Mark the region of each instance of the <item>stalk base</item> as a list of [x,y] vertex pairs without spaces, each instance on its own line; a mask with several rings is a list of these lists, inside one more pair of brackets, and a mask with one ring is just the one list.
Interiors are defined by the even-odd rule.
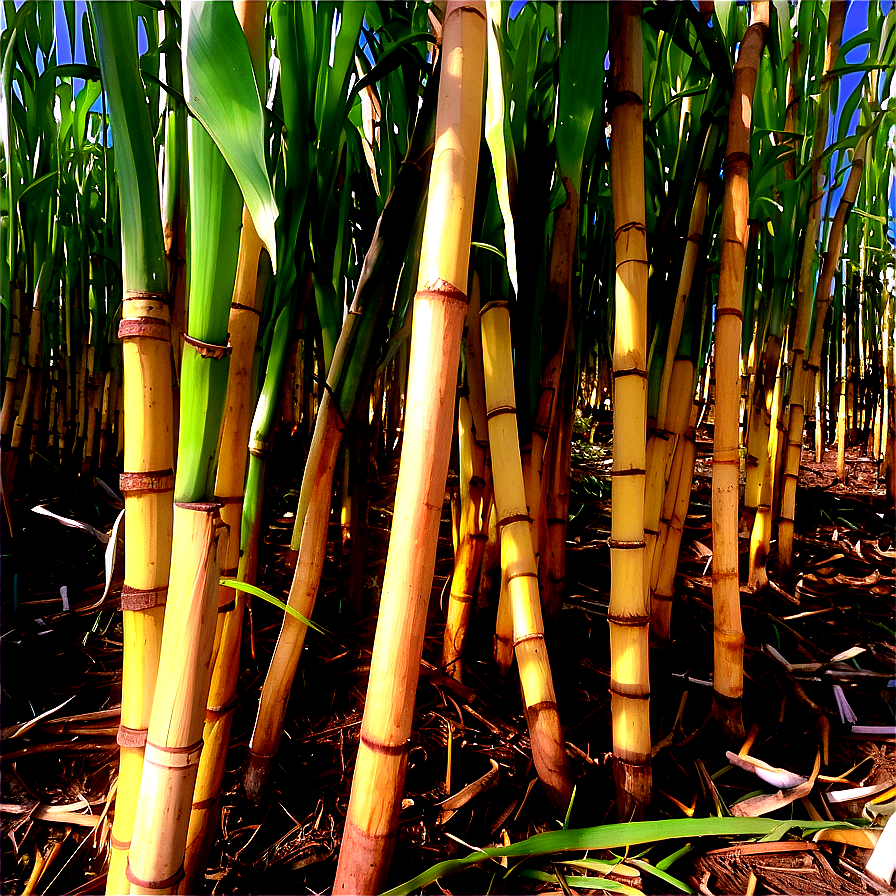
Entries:
[[333,894],[356,894],[362,896],[381,892],[390,863],[395,841],[394,832],[383,837],[364,832],[347,818],[344,830],[340,849],[338,866],[333,890]]
[[248,800],[254,805],[260,805],[266,800],[270,790],[271,770],[275,756],[264,756],[256,754],[250,749],[249,756],[243,778],[243,787]]
[[614,775],[619,821],[623,822],[643,820],[651,800],[652,788],[652,769],[649,760],[645,763],[634,763],[614,756]]
[[726,740],[732,742],[742,743],[745,737],[745,732],[742,715],[742,697],[733,698],[714,691],[711,713],[718,723]]
[[526,709],[526,714],[534,763],[543,787],[552,805],[557,812],[565,814],[568,808],[572,792],[572,775],[556,704],[544,703]]

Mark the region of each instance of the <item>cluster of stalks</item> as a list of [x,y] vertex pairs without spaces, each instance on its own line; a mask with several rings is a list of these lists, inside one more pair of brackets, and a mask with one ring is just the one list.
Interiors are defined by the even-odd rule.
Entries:
[[[290,554],[294,567],[288,607],[260,695],[242,786],[253,803],[268,800],[288,702],[323,574],[331,515],[340,518],[351,577],[345,614],[366,611],[362,573],[366,445],[379,469],[398,459],[398,483],[367,696],[334,890],[367,894],[383,887],[396,834],[453,434],[459,447],[455,556],[441,653],[445,673],[463,679],[469,630],[494,615],[494,662],[501,676],[518,675],[535,768],[556,811],[566,812],[573,784],[544,630],[562,611],[573,431],[595,425],[606,402],[613,409],[610,622],[613,745],[619,817],[643,817],[651,803],[650,642],[657,676],[675,641],[675,574],[694,472],[696,427],[711,414],[713,442],[714,717],[729,740],[742,736],[741,532],[750,532],[746,586],[761,591],[772,574],[787,589],[796,571],[797,484],[807,421],[813,421],[818,456],[835,437],[842,482],[847,445],[862,445],[894,496],[893,237],[885,226],[892,148],[893,11],[869,2],[866,31],[843,46],[868,55],[849,62],[842,47],[846,0],[822,4],[527,4],[513,16],[496,3],[277,3],[92,4],[82,22],[66,4],[62,30],[44,3],[4,9],[2,137],[3,504],[10,533],[14,506],[50,468],[100,476],[116,470],[125,504],[124,645],[119,772],[107,893],[194,892],[216,831],[247,599],[236,584],[255,581],[268,458],[292,438],[307,445]],[[838,110],[833,87],[847,71],[861,78]]]

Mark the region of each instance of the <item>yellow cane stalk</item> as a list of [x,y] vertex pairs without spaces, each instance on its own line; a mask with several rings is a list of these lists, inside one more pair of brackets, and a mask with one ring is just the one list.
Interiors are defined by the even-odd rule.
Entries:
[[506,301],[486,303],[481,312],[483,353],[490,447],[492,456],[495,503],[501,543],[501,560],[513,630],[513,644],[519,671],[535,765],[550,800],[559,812],[566,808],[571,791],[571,775],[563,737],[545,642],[530,518],[527,509],[516,417],[509,310]]
[[664,509],[657,549],[658,558],[656,580],[652,590],[651,633],[661,645],[671,640],[671,617],[675,578],[684,525],[689,504],[696,456],[695,427],[697,415],[697,406],[692,404],[690,424],[676,446],[667,492],[667,502],[672,496],[668,511]]
[[204,711],[208,690],[209,663],[215,631],[208,621],[213,620],[218,601],[221,556],[226,555],[227,531],[220,521],[217,503],[175,503],[171,571],[172,583],[190,581],[188,596],[169,604],[159,661],[160,667],[185,669],[185,676],[159,681],[154,698],[146,743],[139,806],[133,829],[134,848],[130,852],[127,871],[131,894],[175,894],[183,874],[184,850],[190,815],[184,812],[177,794],[193,791],[202,747]]
[[[667,498],[670,466],[679,439],[688,423],[689,408],[675,419],[678,425],[672,423],[668,417],[670,395],[675,394],[672,389],[673,371],[679,362],[676,355],[681,335],[687,299],[691,289],[705,219],[708,195],[708,173],[699,177],[689,220],[688,233],[661,377],[656,426],[648,441],[646,460],[647,479],[645,501],[645,536],[647,568],[651,570],[651,590],[655,584],[654,572],[657,568],[663,550],[659,543],[659,532],[666,532],[662,521],[664,504],[674,502],[674,493]],[[693,402],[693,378],[685,400]],[[655,635],[665,628],[653,626]],[[684,380],[676,388],[684,388]],[[667,631],[662,640],[666,640],[669,636]]]
[[819,173],[826,140],[830,104],[829,93],[833,80],[832,71],[837,62],[846,12],[846,0],[833,0],[830,7],[826,39],[825,60],[812,146],[812,157],[809,181],[810,187],[809,212],[796,290],[796,315],[791,353],[791,381],[787,436],[782,448],[784,455],[784,468],[782,473],[778,535],[778,575],[786,583],[792,578],[793,547],[793,520],[805,414],[804,403],[810,385],[806,378],[805,359],[812,313],[812,276],[816,258],[824,192],[819,182]]
[[827,249],[815,293],[816,324],[808,359],[802,360],[808,335],[808,323],[803,331],[798,317],[792,352],[792,376],[790,412],[782,487],[782,508],[779,523],[779,576],[785,581],[792,579],[793,531],[797,484],[802,448],[804,421],[804,404],[810,389],[814,388],[815,377],[820,365],[821,349],[825,331],[824,322],[830,304],[833,279],[839,261],[846,219],[856,199],[863,175],[867,136],[862,136],[854,151],[851,169],[829,232]]
[[[263,245],[244,205],[239,258],[229,321],[231,351],[225,414],[222,429],[220,457],[215,492],[220,504],[221,521],[230,532],[221,570],[222,577],[236,577],[239,563],[239,537],[250,428],[253,414],[252,373],[263,291],[259,289],[258,267]],[[217,822],[215,818],[225,766],[239,671],[239,652],[245,603],[243,592],[221,585],[218,600],[218,612],[212,658],[212,671],[203,732],[203,747],[192,804],[184,866],[185,876],[178,892],[194,893]]]
[[[676,358],[672,370],[666,406],[665,425],[672,451],[665,474],[657,537],[652,555],[648,554],[650,574],[649,581],[651,592],[655,590],[668,527],[676,500],[682,459],[681,440],[687,430],[694,406],[695,368],[690,358]],[[656,609],[652,601],[652,616]],[[667,633],[661,640],[669,638]],[[655,636],[657,632],[652,624]]]
[[[774,369],[774,385],[770,390],[764,382],[757,384],[763,399],[758,406],[754,406],[755,426],[751,425],[751,433],[755,433],[758,484],[750,542],[748,584],[752,590],[757,591],[765,587],[768,579],[766,566],[770,543],[772,523],[772,497],[774,462],[776,455],[778,434],[771,421],[777,418],[780,399],[782,378],[778,375],[781,369],[779,362]],[[776,353],[780,363],[780,343],[776,346],[766,344],[764,358],[770,358]],[[771,372],[766,367],[766,381]]]
[[435,145],[413,317],[404,435],[391,534],[358,754],[333,893],[377,893],[385,876],[395,838],[412,725],[414,702],[446,480],[455,404],[454,394],[465,315],[472,219],[479,153],[486,32],[485,3],[449,0],[445,16]]
[[896,493],[896,412],[896,402],[893,397],[896,390],[896,376],[894,370],[893,297],[889,290],[885,288],[885,307],[883,331],[884,397],[883,432],[882,436],[884,457],[881,474],[885,482],[887,498],[892,502]]
[[488,448],[479,313],[480,309],[478,276],[474,273],[469,299],[465,348],[468,395],[460,397],[458,405],[458,429],[460,464],[460,496],[461,500],[460,543],[455,553],[455,563],[448,602],[447,616],[443,644],[442,664],[448,674],[460,681],[463,675],[463,652],[472,603],[478,581],[482,557],[488,537],[488,516],[491,505],[491,487],[490,468],[487,463]]
[[615,301],[612,498],[611,513],[611,586],[609,604],[614,769],[619,817],[625,821],[641,815],[651,799],[651,745],[649,719],[648,627],[650,614],[644,530],[647,420],[647,257],[644,188],[641,3],[615,3],[611,8],[611,70],[613,81],[610,148],[610,168],[615,234]]
[[847,481],[845,458],[845,454],[847,431],[847,357],[846,322],[844,314],[839,321],[840,327],[840,337],[837,386],[838,392],[838,409],[836,423],[836,438],[837,448],[836,471],[838,481],[845,485]]
[[752,22],[741,43],[734,72],[734,90],[729,109],[728,136],[726,150],[719,286],[716,317],[715,348],[715,379],[716,383],[712,499],[714,640],[714,685],[713,712],[729,738],[743,737],[742,711],[744,638],[741,617],[738,556],[738,505],[740,462],[739,402],[741,390],[740,361],[743,285],[748,238],[750,143],[753,95],[768,25],[769,7],[767,0],[752,2]]
[[[117,738],[121,748],[110,863],[106,884],[108,894],[127,894],[130,886],[126,873],[144,761],[144,752],[159,662],[163,618],[169,580],[173,518],[173,454],[170,320],[167,300],[160,206],[155,172],[151,123],[138,68],[136,31],[130,8],[123,4],[97,4],[91,10],[116,146],[116,168],[122,205],[123,283],[125,291],[118,334],[122,344],[124,434],[124,454],[120,488],[124,496],[125,569],[121,598],[123,629],[122,719]],[[82,330],[78,404],[79,422],[84,426],[87,403],[87,383],[93,367],[93,348]]]
[[123,644],[122,712],[118,740],[121,749],[107,894],[129,893],[129,883],[125,875],[142,774],[144,751],[157,674],[169,575],[173,518],[173,461],[171,365],[168,307],[160,298],[130,293],[125,298],[119,334],[122,341],[124,382],[123,399],[127,423],[124,434],[124,471],[119,480],[125,503],[125,576],[122,590]]

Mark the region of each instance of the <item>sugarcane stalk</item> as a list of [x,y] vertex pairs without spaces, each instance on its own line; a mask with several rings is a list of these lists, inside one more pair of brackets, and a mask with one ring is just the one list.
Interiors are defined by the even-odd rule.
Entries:
[[610,169],[615,235],[615,295],[612,495],[610,551],[611,581],[609,607],[614,770],[619,818],[626,820],[642,815],[651,799],[648,648],[649,596],[647,585],[644,523],[647,421],[647,257],[644,190],[641,3],[614,3],[611,7],[610,63],[613,88],[610,149]]
[[721,252],[715,340],[715,424],[713,454],[712,516],[713,548],[714,669],[713,715],[718,719],[727,738],[743,738],[742,708],[744,635],[742,626],[739,587],[738,506],[740,463],[740,441],[738,413],[741,381],[739,376],[744,272],[749,234],[749,200],[750,140],[753,96],[768,25],[769,3],[752,2],[752,21],[740,46],[734,72],[734,90],[730,105],[724,176],[725,188],[721,234]]
[[[231,578],[238,574],[240,544],[236,534],[240,532],[243,488],[246,470],[252,407],[253,366],[265,277],[259,278],[258,271],[263,245],[244,205],[240,250],[228,329],[231,352],[226,405],[222,429],[220,458],[214,494],[220,505],[221,522],[235,535],[228,539],[227,552],[222,561],[221,576]],[[239,672],[239,657],[245,599],[243,592],[221,585],[218,597],[218,610],[212,659],[212,670],[202,738],[204,745],[197,774],[185,855],[185,875],[178,892],[194,893],[217,825],[216,815],[227,754]],[[263,37],[264,9],[248,2],[245,7],[258,12]]]
[[0,431],[5,447],[11,434],[12,424],[15,418],[14,411],[16,386],[18,379],[20,363],[20,348],[21,340],[20,317],[22,291],[19,282],[11,284],[10,325],[9,348],[5,375],[4,392],[2,406],[0,413]]
[[836,471],[838,481],[844,486],[847,482],[847,476],[845,460],[845,453],[847,437],[847,391],[846,386],[847,364],[847,353],[846,322],[842,298],[838,302],[840,313],[835,317],[839,318],[840,346],[838,361],[838,377],[837,381],[838,393],[838,410],[836,422],[836,436],[837,448]]
[[472,218],[479,152],[485,44],[485,4],[449,1],[444,22],[436,138],[414,309],[404,436],[392,527],[359,747],[334,888],[335,893],[371,893],[379,890],[387,869],[395,837],[413,715],[414,702],[448,466],[455,401],[454,394],[465,314]]
[[458,403],[458,436],[460,463],[460,499],[461,510],[459,540],[448,600],[447,615],[443,643],[442,664],[446,672],[458,681],[463,679],[463,652],[483,554],[488,537],[488,526],[492,492],[488,450],[484,376],[482,368],[482,347],[480,321],[479,277],[474,273],[470,293],[465,334],[465,362],[467,394],[460,397]]
[[853,154],[852,165],[828,234],[828,244],[815,292],[816,324],[808,356],[804,361],[805,347],[808,335],[808,321],[803,329],[799,315],[793,343],[791,397],[785,466],[782,479],[782,508],[779,523],[779,578],[788,583],[793,574],[793,533],[797,485],[802,447],[804,424],[804,405],[820,366],[820,359],[825,330],[824,323],[830,305],[833,280],[839,261],[846,221],[856,199],[863,175],[867,138],[866,133],[860,137]]
[[[370,372],[373,350],[384,324],[405,257],[393,247],[408,245],[422,213],[424,177],[431,160],[433,109],[432,98],[426,98],[409,150],[377,225],[359,280],[354,303],[339,337],[314,426],[313,437],[305,467],[296,516],[300,537],[296,545],[297,559],[287,604],[307,619],[311,617],[319,588],[325,556],[333,479],[346,428],[358,414]],[[252,802],[260,802],[268,790],[272,762],[278,751],[289,694],[304,644],[307,626],[288,613],[284,618],[262,691],[244,779],[244,789]]]
[[[128,4],[90,4],[102,74],[112,121],[122,218],[123,272],[125,295],[118,335],[122,342],[123,404],[127,414],[120,488],[125,500],[125,567],[122,591],[123,649],[122,707],[118,738],[120,759],[107,894],[129,893],[126,870],[142,773],[145,744],[155,684],[169,574],[173,517],[173,460],[170,327],[160,209],[149,113],[138,68],[135,22]],[[83,345],[79,373],[79,412],[85,412],[88,353]]]
[[651,632],[661,645],[671,640],[671,618],[675,579],[681,542],[690,499],[696,455],[695,427],[697,416],[697,407],[693,402],[689,424],[676,446],[667,492],[668,510],[664,510],[657,552],[659,556],[656,579],[652,592]]
[[[238,574],[242,505],[253,403],[253,372],[260,313],[267,276],[259,274],[263,245],[244,204],[239,254],[228,326],[231,351],[225,412],[222,427],[220,457],[214,493],[220,505],[220,520],[230,534],[222,561],[221,576],[231,578]],[[184,876],[178,892],[188,894],[194,892],[218,825],[219,797],[225,768],[237,688],[245,596],[241,591],[220,585],[218,595],[218,608],[211,663],[212,669],[202,737],[203,745],[193,797],[184,860]],[[234,8],[246,37],[257,81],[264,85],[264,29],[266,10],[265,5],[239,1]]]
[[[182,877],[191,805],[202,745],[203,722],[209,690],[211,657],[216,627],[221,563],[226,556],[227,530],[221,523],[218,502],[213,501],[219,436],[226,402],[228,367],[227,325],[237,266],[242,203],[236,178],[210,135],[198,120],[189,118],[187,128],[191,212],[188,334],[184,338],[180,424],[171,564],[172,574],[159,660],[159,670],[146,743],[146,755],[127,873],[132,893],[175,893]],[[191,56],[194,28],[201,28],[202,7],[185,7],[185,61]],[[231,48],[231,52],[248,54],[245,44]],[[188,83],[188,102],[194,88]]]
[[562,607],[566,575],[566,536],[569,517],[571,449],[574,420],[575,352],[571,326],[567,332],[567,349],[560,378],[558,398],[558,409],[549,443],[546,484],[546,508],[547,542],[539,572],[539,579],[545,618],[549,620],[556,618]]
[[506,578],[507,603],[510,608],[514,652],[517,660],[535,766],[549,799],[559,812],[568,804],[572,784],[545,640],[530,517],[528,513],[517,429],[509,311],[506,301],[491,301],[480,312],[490,448],[492,453],[496,519],[500,535],[502,573]]
[[821,204],[824,194],[819,178],[827,133],[830,104],[829,92],[834,80],[832,72],[837,62],[846,13],[846,0],[832,0],[828,17],[824,69],[813,137],[809,182],[808,219],[806,226],[796,291],[796,312],[790,357],[791,379],[787,434],[782,450],[785,454],[780,489],[780,508],[778,523],[778,576],[785,584],[792,580],[793,548],[793,521],[795,512],[796,492],[805,417],[805,399],[812,384],[806,379],[805,360],[811,322],[813,300],[812,277],[815,266],[822,215]]

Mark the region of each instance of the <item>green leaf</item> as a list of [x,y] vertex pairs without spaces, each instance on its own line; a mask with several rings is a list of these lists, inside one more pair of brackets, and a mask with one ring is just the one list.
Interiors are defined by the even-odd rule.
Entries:
[[436,38],[430,32],[416,32],[404,36],[389,46],[385,53],[366,75],[355,82],[348,96],[346,108],[351,108],[355,98],[361,90],[378,82],[390,73],[398,69],[401,65],[409,60],[414,60],[414,56],[405,50],[406,46],[420,42],[436,44]]
[[220,585],[244,592],[264,600],[292,616],[310,628],[322,634],[330,636],[329,632],[317,625],[294,609],[259,587],[231,578],[222,577],[219,581]]
[[520,858],[551,855],[562,852],[598,849],[610,849],[673,839],[687,839],[704,836],[762,836],[764,840],[780,839],[791,828],[799,828],[807,832],[836,827],[851,828],[856,826],[841,822],[788,821],[760,818],[725,818],[692,818],[624,823],[543,833],[510,845],[483,849],[463,858],[440,862],[414,878],[386,892],[383,896],[405,896],[432,883],[437,879],[488,859],[507,857]]
[[278,213],[267,171],[264,152],[265,118],[247,44],[231,4],[187,1],[184,6],[184,91],[189,108],[206,128],[230,167],[238,183],[258,234],[270,254],[273,270],[277,270],[275,223]]
[[513,146],[506,109],[502,72],[502,57],[500,44],[501,0],[488,0],[487,6],[488,18],[488,60],[485,135],[491,155],[495,177],[498,201],[503,221],[508,275],[515,294],[519,294],[517,270],[514,224],[510,201],[510,185],[511,167],[515,170],[515,160],[513,156]]
[[561,877],[569,887],[577,887],[583,889],[597,890],[625,894],[629,896],[641,896],[642,891],[618,881],[599,877],[561,876],[531,869],[526,869],[518,873],[521,877],[546,882],[554,882]]
[[627,863],[632,865],[640,870],[653,876],[687,894],[692,894],[693,891],[689,885],[663,870],[642,859],[628,859]]

